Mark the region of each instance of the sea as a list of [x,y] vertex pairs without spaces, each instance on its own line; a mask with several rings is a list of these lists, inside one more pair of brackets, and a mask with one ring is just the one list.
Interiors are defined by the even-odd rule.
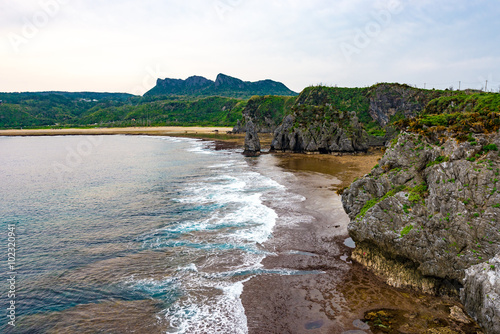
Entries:
[[[118,136],[0,137],[0,243],[2,247],[0,274],[0,302],[1,308],[0,333],[248,333],[247,321],[240,297],[245,282],[255,276],[267,273],[260,262],[271,253],[261,245],[272,237],[277,214],[266,202],[301,201],[279,181],[279,173],[261,173],[253,158],[246,158],[236,149],[217,149],[213,142],[195,139],[153,136]],[[300,274],[284,270],[271,273],[281,275]]]

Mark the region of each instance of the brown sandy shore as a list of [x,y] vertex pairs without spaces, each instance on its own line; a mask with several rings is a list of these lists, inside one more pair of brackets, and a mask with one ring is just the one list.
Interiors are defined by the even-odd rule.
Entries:
[[469,317],[466,324],[449,316],[454,306],[462,307],[458,302],[445,298],[438,298],[388,286],[359,265],[351,262],[350,257],[352,249],[345,245],[349,243],[347,229],[349,221],[336,190],[350,184],[354,179],[369,172],[381,156],[381,152],[358,156],[346,156],[282,154],[264,155],[256,159],[255,164],[264,173],[273,166],[282,169],[287,176],[282,181],[289,190],[304,197],[305,201],[291,205],[281,203],[267,202],[279,215],[271,240],[265,243],[264,248],[276,255],[266,257],[262,263],[266,269],[289,269],[312,272],[304,275],[263,275],[255,277],[245,283],[242,298],[250,334],[275,333],[304,333],[308,334],[331,333],[359,334],[368,333],[482,333]]
[[125,128],[92,128],[80,129],[76,128],[60,129],[24,129],[0,130],[0,136],[47,136],[70,135],[112,135],[119,134],[142,135],[162,135],[185,134],[208,134],[215,133],[216,129],[220,133],[225,133],[232,130],[232,128],[224,127],[127,127]]

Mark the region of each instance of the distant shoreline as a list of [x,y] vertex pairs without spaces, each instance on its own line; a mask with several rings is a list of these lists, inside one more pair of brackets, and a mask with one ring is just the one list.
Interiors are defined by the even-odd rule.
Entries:
[[[159,136],[166,136],[196,138],[206,140],[211,140],[222,144],[222,147],[243,148],[245,137],[245,133],[239,134],[227,134],[234,129],[230,127],[200,127],[194,126],[190,127],[174,126],[168,126],[164,127],[136,127],[114,128],[94,128],[80,129],[76,128],[58,129],[18,129],[0,130],[0,137],[5,136],[13,137],[16,136],[85,136],[104,135],[136,135]],[[272,134],[259,134],[261,144],[263,149],[269,149],[271,144],[272,138]]]
[[114,128],[95,128],[81,129],[77,128],[59,129],[20,129],[0,130],[0,136],[48,136],[71,135],[114,135],[119,134],[142,135],[167,135],[180,134],[185,135],[194,134],[225,134],[233,129],[229,127],[192,127],[168,126],[166,127],[136,127]]

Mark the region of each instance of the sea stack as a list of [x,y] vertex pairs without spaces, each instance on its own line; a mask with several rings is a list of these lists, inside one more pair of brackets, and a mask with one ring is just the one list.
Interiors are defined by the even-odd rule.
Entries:
[[261,151],[261,147],[260,142],[256,128],[254,124],[250,119],[246,123],[246,132],[244,150],[244,155],[250,157],[255,157],[260,155]]

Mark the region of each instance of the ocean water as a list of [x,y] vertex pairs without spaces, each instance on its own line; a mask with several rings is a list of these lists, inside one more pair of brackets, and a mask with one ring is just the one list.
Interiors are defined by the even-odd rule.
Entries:
[[[265,204],[266,200],[286,201],[289,194],[286,188],[268,176],[259,173],[250,159],[233,150],[215,150],[213,144],[199,140],[164,137],[103,136],[89,137],[68,136],[64,137],[0,137],[0,240],[3,252],[0,273],[1,287],[0,304],[4,311],[15,300],[15,330],[8,323],[9,319],[4,315],[0,321],[0,332],[25,333],[247,333],[246,317],[240,298],[244,282],[252,277],[266,272],[259,263],[268,254],[260,245],[271,237],[277,214]],[[9,226],[15,226],[16,252],[14,267],[15,297],[8,297],[10,270],[6,262]],[[276,274],[295,274],[285,270]]]

